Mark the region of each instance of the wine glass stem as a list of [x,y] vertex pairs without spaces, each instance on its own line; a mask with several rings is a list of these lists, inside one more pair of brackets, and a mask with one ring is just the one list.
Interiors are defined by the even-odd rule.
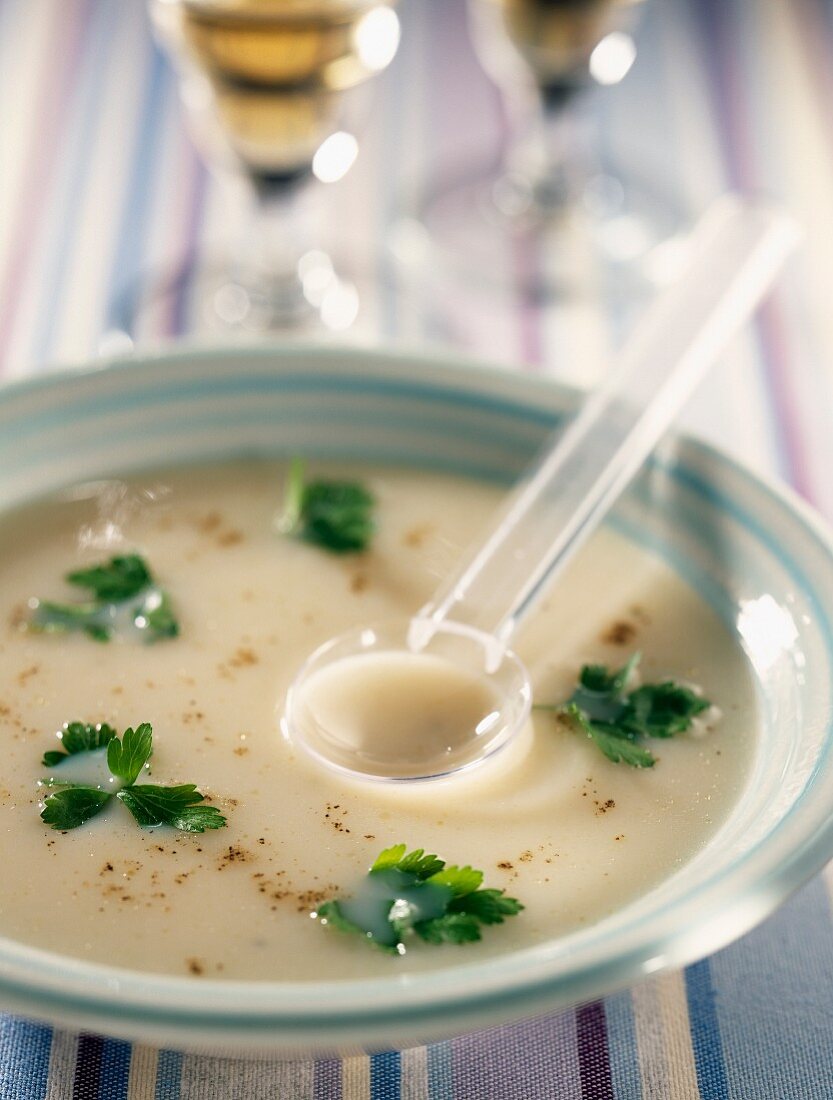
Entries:
[[299,272],[299,262],[310,246],[306,223],[298,201],[298,180],[288,179],[253,186],[252,212],[240,243],[234,266],[234,281],[242,287],[257,308],[269,308],[277,318],[284,316],[290,317],[304,311],[303,287]]
[[567,207],[581,187],[582,169],[577,147],[574,108],[580,89],[576,83],[559,85],[558,95],[553,87],[538,87],[524,100],[525,106],[519,113],[520,138],[509,149],[505,163],[506,177],[510,187],[518,190],[527,200],[530,212],[546,218]]
[[542,205],[552,208],[564,206],[573,200],[581,185],[582,169],[575,114],[576,102],[580,94],[580,86],[574,82],[539,89],[540,102],[538,125],[542,168],[537,185],[537,201]]

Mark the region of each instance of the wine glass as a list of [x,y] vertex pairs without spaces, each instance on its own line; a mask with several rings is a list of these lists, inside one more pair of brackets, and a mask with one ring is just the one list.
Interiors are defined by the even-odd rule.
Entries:
[[142,291],[136,310],[151,315],[187,282],[189,298],[196,303],[197,330],[245,329],[259,331],[349,328],[358,311],[358,294],[349,274],[339,270],[317,236],[304,202],[311,178],[333,183],[348,171],[358,152],[358,142],[342,125],[352,91],[389,65],[398,48],[400,27],[393,0],[150,0],[150,11],[159,39],[172,56],[196,141],[212,169],[244,180],[253,210],[247,234],[224,264],[185,270]]
[[[497,161],[468,168],[454,180],[442,180],[427,197],[420,214],[435,254],[480,282],[500,281],[509,270],[515,287],[545,301],[598,296],[613,284],[619,293],[648,291],[652,275],[645,258],[674,232],[680,219],[671,202],[647,181],[601,172],[586,148],[576,106],[590,88],[621,82],[636,59],[636,45],[631,33],[644,0],[469,0],[469,22],[473,44],[483,67],[502,91],[513,137]],[[518,245],[535,249],[538,264],[523,267],[517,263]]]

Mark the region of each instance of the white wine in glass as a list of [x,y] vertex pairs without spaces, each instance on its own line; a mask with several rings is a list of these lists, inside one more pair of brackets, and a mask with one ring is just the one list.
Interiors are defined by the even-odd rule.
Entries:
[[627,25],[639,0],[485,0],[496,7],[506,36],[528,69],[544,100],[554,105],[564,103],[589,82],[592,53],[607,35]]
[[[321,303],[309,300],[298,263],[311,248],[320,259],[327,256],[319,241],[299,241],[294,217],[296,192],[310,175],[317,155],[330,139],[343,139],[330,150],[330,160],[355,157],[356,140],[340,131],[344,94],[388,66],[398,48],[399,23],[392,0],[150,0],[152,17],[163,45],[170,51],[180,73],[183,96],[193,121],[196,139],[212,167],[235,170],[252,184],[259,206],[258,226],[251,236],[247,256],[239,257],[223,300],[234,303],[233,313],[245,312],[252,327],[285,328],[307,323]],[[337,164],[329,177],[336,178],[340,168]],[[319,270],[315,286],[322,286]]]

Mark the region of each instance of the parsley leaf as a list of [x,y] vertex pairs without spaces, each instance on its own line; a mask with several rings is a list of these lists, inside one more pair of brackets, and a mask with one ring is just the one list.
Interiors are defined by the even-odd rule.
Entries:
[[130,811],[140,826],[149,827],[168,825],[183,831],[199,833],[223,827],[227,821],[216,807],[201,804],[205,798],[192,783],[167,787],[153,784],[123,787],[116,795]]
[[480,940],[481,936],[478,919],[464,913],[448,913],[442,917],[422,922],[414,927],[421,939],[428,943],[438,945],[444,943],[450,943],[460,945]]
[[640,654],[636,652],[622,669],[611,671],[603,665],[586,665],[581,669],[577,687],[565,704],[549,705],[536,705],[536,709],[549,710],[565,716],[577,727],[614,763],[623,763],[635,767],[652,767],[656,762],[654,755],[639,743],[644,737],[670,738],[689,729],[695,717],[710,707],[711,703],[689,688],[669,680],[656,684],[645,684],[628,692],[627,686],[639,662]]
[[179,633],[179,625],[174,613],[169,596],[163,591],[153,586],[148,591],[134,619],[134,624],[141,629],[147,630],[149,639],[176,637]]
[[107,748],[107,763],[111,773],[129,786],[135,782],[152,753],[152,726],[148,723],[142,723],[135,728],[126,728],[121,740],[115,738],[110,741]]
[[689,728],[693,718],[709,708],[710,703],[688,688],[669,681],[660,683],[644,685],[631,693],[629,697],[629,712],[626,719],[629,729],[636,733],[659,738],[668,738]]
[[131,598],[152,583],[152,577],[141,556],[135,555],[114,556],[109,562],[84,569],[75,570],[67,574],[65,578],[70,585],[89,590],[95,600],[103,602],[118,602]]
[[78,827],[99,813],[112,797],[112,792],[89,786],[73,786],[60,789],[46,797],[41,815],[42,820],[54,829],[64,831]]
[[565,712],[576,723],[611,762],[628,764],[633,767],[653,767],[657,760],[650,751],[637,745],[615,725],[587,719],[585,713],[573,702],[566,707]]
[[399,844],[385,850],[375,860],[357,897],[353,899],[334,899],[319,905],[316,915],[321,922],[343,932],[358,933],[378,947],[391,953],[404,954],[406,940],[416,938],[430,944],[462,944],[480,940],[482,926],[499,924],[524,909],[520,902],[495,889],[481,889],[483,874],[469,866],[447,866],[443,860],[420,849],[408,853],[405,844]]
[[641,656],[637,651],[620,670],[609,671],[604,665],[586,665],[582,667],[579,677],[579,686],[590,693],[605,694],[618,698],[623,694],[628,682],[638,666]]
[[51,601],[35,599],[31,604],[33,611],[29,626],[34,630],[49,633],[63,633],[79,631],[96,641],[104,642],[109,641],[112,632],[111,627],[105,620],[105,614],[100,606],[96,604],[63,605]]
[[41,819],[56,829],[65,831],[81,825],[101,811],[113,796],[124,804],[141,827],[168,825],[181,831],[199,833],[224,826],[227,820],[216,807],[202,804],[206,798],[193,784],[163,785],[135,783],[152,754],[152,727],[148,722],[126,730],[120,740],[107,724],[89,726],[76,722],[66,724],[61,735],[67,752],[46,753],[42,761],[47,767],[60,763],[73,753],[92,752],[107,745],[107,766],[113,777],[123,782],[121,789],[111,791],[79,783],[48,779],[41,782],[43,787],[60,788],[44,798]]
[[77,721],[64,724],[57,736],[61,741],[63,749],[45,752],[41,763],[47,767],[57,766],[70,756],[78,753],[94,751],[104,747],[116,736],[116,731],[106,723],[91,725]]
[[316,916],[323,925],[329,926],[340,931],[358,933],[370,937],[370,934],[358,925],[348,920],[343,914],[338,900],[330,900],[322,903],[317,907]]
[[37,599],[32,601],[33,613],[30,622],[32,629],[49,633],[80,631],[97,641],[106,642],[116,633],[128,633],[132,630],[140,631],[146,641],[178,636],[179,628],[168,596],[155,582],[145,562],[138,554],[114,556],[107,562],[68,573],[65,578],[69,584],[87,591],[89,598],[85,603],[69,604]]
[[278,521],[278,528],[282,533],[296,536],[338,554],[363,551],[367,548],[376,528],[372,515],[376,500],[368,489],[359,482],[327,480],[304,481],[304,462],[296,457],[290,465],[283,512]]
[[407,846],[403,844],[398,844],[382,851],[373,863],[369,873],[372,874],[387,870],[398,870],[407,874],[413,874],[418,880],[424,880],[443,869],[445,863],[434,855],[425,855],[424,849],[417,849],[407,855]]

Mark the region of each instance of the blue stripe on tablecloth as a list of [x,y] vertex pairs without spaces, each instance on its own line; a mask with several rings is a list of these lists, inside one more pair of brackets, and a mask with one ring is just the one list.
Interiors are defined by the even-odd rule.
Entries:
[[427,1050],[427,1070],[429,1094],[431,1100],[454,1100],[453,1079],[452,1046],[450,1040],[430,1045]]
[[105,1039],[102,1054],[102,1065],[100,1083],[100,1092],[101,1100],[124,1100],[127,1095],[132,1047],[129,1043],[119,1040]]
[[49,359],[66,286],[72,251],[76,245],[79,222],[77,217],[91,166],[90,151],[93,145],[95,130],[100,121],[100,105],[108,55],[116,38],[115,32],[120,13],[116,4],[105,3],[94,6],[88,31],[85,38],[77,86],[73,90],[75,103],[66,138],[67,146],[63,162],[65,170],[57,179],[57,194],[52,202],[57,208],[54,237],[50,241],[37,324],[28,357],[36,365]]
[[179,1100],[181,1089],[181,1083],[183,1055],[179,1052],[167,1050],[163,1050],[159,1052],[154,1100]]
[[401,1060],[399,1052],[386,1052],[371,1057],[370,1068],[370,1100],[400,1100],[401,1088]]
[[715,993],[712,981],[710,964],[707,958],[688,968],[685,975],[691,1037],[699,1090],[704,1100],[724,1100],[728,1095],[728,1091],[720,1030],[715,1003]]
[[0,1099],[5,1100],[40,1100],[46,1090],[52,1029],[47,1026],[7,1016],[0,1016]]
[[110,292],[104,311],[104,332],[119,326],[119,316],[123,306],[122,298],[143,267],[147,255],[145,244],[149,230],[151,203],[162,134],[159,121],[162,116],[166,97],[169,91],[170,70],[158,48],[150,40],[146,45],[149,55],[146,81],[135,141],[132,165],[116,238],[116,246],[111,267]]
[[605,998],[605,1006],[608,1047],[610,1059],[611,1075],[616,1100],[642,1100],[641,1072],[639,1063],[633,1003],[630,993],[625,992]]
[[830,905],[823,879],[817,878],[760,927],[711,959],[711,975],[731,1100],[828,1100],[833,1094],[833,1004],[833,944]]

